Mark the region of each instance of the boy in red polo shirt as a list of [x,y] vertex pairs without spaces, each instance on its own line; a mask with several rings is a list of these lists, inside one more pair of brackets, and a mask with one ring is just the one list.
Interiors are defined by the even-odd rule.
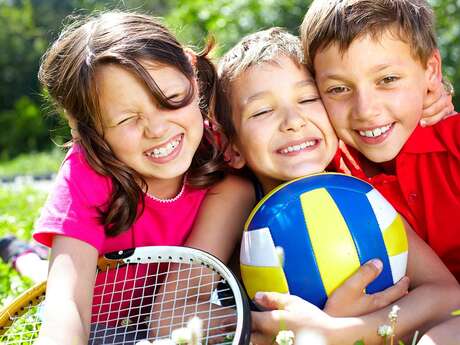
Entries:
[[[367,180],[380,190],[410,223],[414,229],[436,252],[460,282],[460,222],[456,221],[460,207],[460,118],[456,115],[431,127],[420,127],[423,103],[442,77],[440,55],[436,44],[433,13],[427,1],[421,0],[315,0],[306,14],[301,29],[302,42],[308,66],[316,79],[320,94],[338,136],[348,147],[350,155],[344,155],[343,160],[352,174]],[[448,330],[453,330],[460,320],[451,320],[451,324],[444,327],[444,335]],[[452,338],[446,338],[438,343],[449,344]],[[460,339],[460,324],[455,332]]]
[[315,75],[321,96],[337,134],[351,152],[344,159],[352,174],[366,179],[379,189],[406,218],[420,236],[428,242],[460,282],[460,222],[454,221],[460,209],[460,117],[454,116],[431,127],[419,126],[424,100],[442,77],[440,56],[433,31],[433,13],[425,0],[398,0],[394,1],[378,0],[337,0],[333,1],[314,1],[305,18],[302,27],[302,40],[308,64]]

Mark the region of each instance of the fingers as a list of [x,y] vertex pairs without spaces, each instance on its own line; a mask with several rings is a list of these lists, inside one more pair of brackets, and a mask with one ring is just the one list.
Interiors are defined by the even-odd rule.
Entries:
[[368,312],[370,308],[374,309],[374,307],[368,305],[373,301],[369,301],[369,297],[365,293],[365,289],[380,273],[382,269],[382,262],[377,259],[369,261],[362,266],[349,278],[340,286],[329,297],[323,310],[329,315],[338,317],[341,316],[356,316],[364,314]]
[[280,309],[284,309],[287,304],[291,301],[297,297],[288,294],[284,294],[275,292],[257,292],[254,298],[254,302],[259,306],[265,309],[269,310]]
[[423,127],[426,126],[430,126],[435,124],[454,112],[454,107],[452,103],[452,95],[444,93],[432,103],[432,104],[423,109],[422,118],[419,124]]
[[408,293],[410,279],[408,277],[404,277],[394,285],[388,288],[383,291],[371,295],[373,301],[372,303],[376,311],[377,310],[387,306],[392,303],[404,296]]
[[381,273],[383,265],[379,259],[374,259],[367,262],[363,265],[349,278],[345,281],[343,285],[343,289],[349,289],[348,293],[351,293],[355,295],[359,295],[362,294],[365,288]]

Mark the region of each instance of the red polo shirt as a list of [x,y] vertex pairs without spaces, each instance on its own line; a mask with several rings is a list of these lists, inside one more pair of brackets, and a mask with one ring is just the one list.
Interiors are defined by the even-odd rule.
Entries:
[[332,166],[339,171],[350,173],[369,182],[379,190],[407,220],[418,234],[430,245],[460,282],[460,116],[453,116],[431,127],[417,127],[398,155],[395,160],[395,175],[381,173],[369,178],[361,168],[364,158],[360,153],[353,149],[343,150],[340,159],[336,157]]

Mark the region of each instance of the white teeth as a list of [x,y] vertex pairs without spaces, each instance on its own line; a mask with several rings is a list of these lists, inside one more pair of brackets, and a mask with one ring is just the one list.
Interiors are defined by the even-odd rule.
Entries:
[[170,142],[164,146],[163,147],[155,148],[149,155],[155,158],[160,158],[168,156],[179,144],[180,143],[180,139],[178,139]]
[[307,141],[298,145],[293,145],[281,150],[280,152],[284,154],[288,154],[287,153],[299,151],[311,146],[315,145],[315,140],[310,140],[312,141]]
[[391,128],[391,124],[389,124],[387,125],[382,127],[376,128],[372,130],[360,130],[358,131],[360,136],[367,137],[377,137],[385,133]]

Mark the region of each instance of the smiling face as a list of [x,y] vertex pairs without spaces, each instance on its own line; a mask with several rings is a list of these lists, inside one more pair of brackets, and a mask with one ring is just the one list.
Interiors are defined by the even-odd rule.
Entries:
[[411,54],[410,46],[389,31],[384,33],[377,40],[368,35],[355,39],[343,54],[335,43],[318,52],[313,61],[316,74],[316,79],[321,96],[335,130],[339,138],[362,153],[372,162],[385,162],[394,159],[416,127],[422,114],[424,97],[440,76],[440,63],[439,56],[436,52],[429,58],[426,67]]
[[250,67],[232,82],[232,116],[236,134],[236,140],[233,146],[241,159],[256,175],[261,183],[266,193],[281,183],[304,175],[323,171],[333,158],[337,148],[337,138],[331,126],[313,80],[304,68],[297,65],[288,57],[280,57],[277,62],[261,63]]
[[[198,103],[198,92],[195,91],[194,99],[187,105],[178,109],[166,109],[161,107],[142,81],[127,70],[115,64],[101,65],[97,71],[96,78],[98,87],[100,107],[104,130],[104,138],[118,159],[139,173],[146,181],[150,192],[162,197],[169,197],[175,195],[182,182],[184,174],[188,170],[203,135],[203,122]],[[185,98],[191,84],[184,75],[174,68],[169,66],[141,63],[168,99],[178,102]]]

